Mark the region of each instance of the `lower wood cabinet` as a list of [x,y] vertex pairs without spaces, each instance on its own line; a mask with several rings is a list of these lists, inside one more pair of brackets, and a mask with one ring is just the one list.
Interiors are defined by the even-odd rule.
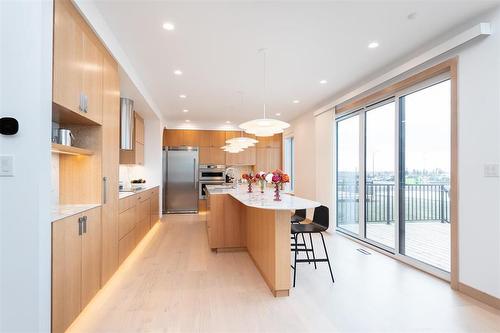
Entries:
[[151,191],[151,195],[150,216],[150,227],[152,228],[160,219],[160,215],[159,204],[160,206],[159,200],[160,202],[159,193],[159,188],[157,187],[152,190]]
[[52,223],[52,332],[64,332],[97,292],[100,288],[101,250],[101,208],[96,208],[82,213],[59,220]]
[[240,202],[228,195],[222,194],[224,195],[209,195],[207,201],[207,229],[209,244],[210,248],[214,249],[223,248],[234,248],[245,247],[246,245],[245,220],[241,213],[242,211]]

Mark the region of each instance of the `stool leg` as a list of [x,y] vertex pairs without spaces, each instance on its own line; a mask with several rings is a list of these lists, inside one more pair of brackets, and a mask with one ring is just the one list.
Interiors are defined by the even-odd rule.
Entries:
[[[296,278],[297,266],[297,251],[298,253],[297,249],[294,254],[294,272],[293,283],[293,287],[295,287]],[[297,235],[299,234],[295,234],[294,237],[295,245],[296,250],[297,248]]]
[[311,233],[309,233],[310,242],[311,244],[312,254],[313,258],[314,268],[317,269],[317,265],[315,260],[315,256],[313,242]]
[[332,280],[333,284],[335,282],[332,271],[328,254],[324,239],[324,238],[321,232],[320,233],[325,252],[327,261],[329,267],[330,273]]
[[307,250],[308,249],[307,247],[307,243],[306,245],[304,234],[302,233],[301,235],[303,242],[306,255],[309,262],[308,263],[309,265],[310,263],[309,259],[310,260],[309,254]]

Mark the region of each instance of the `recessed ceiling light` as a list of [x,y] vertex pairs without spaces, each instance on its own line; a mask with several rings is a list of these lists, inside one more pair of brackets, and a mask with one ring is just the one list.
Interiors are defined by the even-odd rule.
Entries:
[[164,24],[163,22],[163,29],[168,30],[166,31],[171,31],[175,29],[175,25],[173,23],[169,22],[165,22]]
[[185,113],[186,113],[190,111],[188,109],[184,109],[184,110],[181,111]]
[[227,121],[224,123],[229,124],[231,123],[231,121]]
[[324,79],[322,80],[320,80],[319,83],[322,84],[326,84],[328,81]]
[[185,94],[181,94],[180,96],[179,94],[179,98],[185,99],[187,96]]
[[281,115],[281,113],[277,113],[274,115],[279,116]]
[[174,72],[174,74],[179,76],[183,74],[184,73],[180,70],[174,70],[173,74]]
[[373,49],[378,47],[379,45],[380,44],[376,41],[373,41],[368,44],[368,48]]
[[185,119],[185,122],[189,122],[191,121],[187,119],[186,121]]
[[293,103],[296,104],[300,103],[300,101],[298,100],[293,100]]
[[415,12],[413,12],[411,13],[406,17],[410,20],[414,20],[417,16],[417,13]]

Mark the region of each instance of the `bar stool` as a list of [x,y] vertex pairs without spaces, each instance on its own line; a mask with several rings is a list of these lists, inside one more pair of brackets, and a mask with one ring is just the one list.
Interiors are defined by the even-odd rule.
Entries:
[[[294,264],[292,267],[294,271],[293,287],[295,287],[297,267],[297,263],[313,262],[316,270],[316,262],[327,262],[332,280],[333,284],[335,282],[332,271],[326,246],[322,232],[326,231],[329,227],[329,209],[325,205],[315,208],[312,224],[291,224],[291,233],[293,236],[295,246],[291,249],[294,251]],[[312,240],[312,234],[320,234],[326,256],[325,258],[316,259],[314,251],[314,246]],[[303,236],[305,234],[309,234],[311,245],[311,249],[306,248],[304,249],[298,247],[297,238],[299,234]],[[313,259],[297,259],[298,252],[312,252]]]
[[[306,219],[306,209],[296,209],[294,213],[295,214],[291,216],[291,218],[290,222],[293,224],[298,224]],[[302,235],[302,243],[292,244],[292,246],[300,247],[304,247],[307,251],[307,245],[305,241],[304,235]],[[306,251],[306,255],[309,261],[309,253],[310,252]],[[291,240],[294,240],[293,236],[291,236]]]

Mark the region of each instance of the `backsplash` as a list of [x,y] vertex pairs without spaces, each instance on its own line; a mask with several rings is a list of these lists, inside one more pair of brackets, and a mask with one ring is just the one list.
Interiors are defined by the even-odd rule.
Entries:
[[[145,170],[144,166],[140,165],[120,165],[119,168],[119,181],[123,183],[124,187],[130,187],[130,181],[134,179],[141,179],[139,178],[145,179]],[[145,186],[149,185],[147,181]],[[148,179],[145,180],[148,181]]]
[[234,169],[234,174],[235,180],[241,179],[241,175],[245,173],[248,173],[253,172],[253,167],[251,166],[228,166],[228,168]]
[[59,154],[53,153],[51,155],[51,183],[50,196],[51,204],[56,206],[59,202]]

